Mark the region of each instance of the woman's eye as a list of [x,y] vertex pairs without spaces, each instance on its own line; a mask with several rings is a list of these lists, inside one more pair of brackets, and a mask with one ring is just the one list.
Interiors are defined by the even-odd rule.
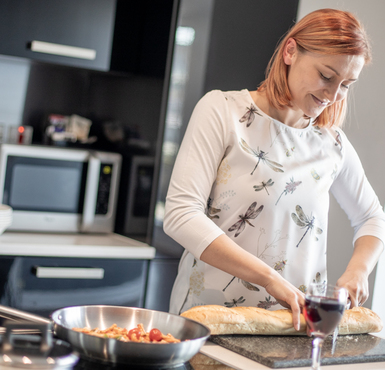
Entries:
[[323,79],[327,81],[330,81],[332,79],[327,77],[321,73],[320,74],[322,78]]
[[342,87],[346,89],[349,89],[349,86],[347,85],[341,84]]

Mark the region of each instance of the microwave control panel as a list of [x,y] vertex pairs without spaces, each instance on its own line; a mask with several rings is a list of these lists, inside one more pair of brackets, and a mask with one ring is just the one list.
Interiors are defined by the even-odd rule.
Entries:
[[107,214],[109,202],[111,186],[111,182],[113,171],[113,164],[101,163],[100,169],[99,182],[98,193],[96,207],[96,214],[103,215]]

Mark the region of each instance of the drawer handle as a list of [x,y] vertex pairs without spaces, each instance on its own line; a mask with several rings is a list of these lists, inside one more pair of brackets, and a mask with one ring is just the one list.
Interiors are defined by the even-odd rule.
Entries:
[[37,52],[43,53],[63,56],[83,59],[94,60],[96,57],[96,50],[59,44],[39,41],[34,40],[29,44],[32,51]]
[[36,266],[33,271],[37,278],[70,279],[99,279],[99,280],[104,278],[104,268],[86,268],[64,267],[46,267]]

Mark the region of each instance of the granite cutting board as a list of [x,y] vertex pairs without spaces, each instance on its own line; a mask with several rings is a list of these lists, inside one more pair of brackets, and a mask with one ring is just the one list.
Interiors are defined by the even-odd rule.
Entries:
[[[210,337],[210,341],[271,368],[311,367],[311,355],[312,339],[306,336],[262,336],[240,335],[219,335]],[[368,334],[355,335],[339,336],[337,340],[335,350],[333,356],[331,353],[332,344],[331,337],[326,338],[321,353],[321,364],[325,365],[340,364],[375,362],[385,361],[385,340]]]

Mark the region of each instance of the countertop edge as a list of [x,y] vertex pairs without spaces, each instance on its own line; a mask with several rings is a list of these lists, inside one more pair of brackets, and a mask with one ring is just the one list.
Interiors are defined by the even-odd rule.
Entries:
[[13,233],[7,233],[0,237],[0,256],[46,257],[81,258],[103,258],[120,259],[124,258],[131,259],[153,259],[156,253],[156,249],[148,244],[117,234],[85,235],[79,234],[35,234]]
[[25,246],[15,245],[11,246],[0,246],[0,255],[5,256],[41,257],[83,258],[103,258],[120,259],[124,258],[137,259],[153,259],[156,252],[154,247],[140,247],[128,246],[124,247],[104,246],[77,246],[57,245],[54,250],[48,246],[33,246],[33,249],[27,251]]

